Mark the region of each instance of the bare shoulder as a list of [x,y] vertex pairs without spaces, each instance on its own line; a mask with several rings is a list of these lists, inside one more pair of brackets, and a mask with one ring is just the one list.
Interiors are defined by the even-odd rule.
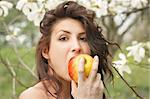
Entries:
[[48,99],[48,98],[44,90],[42,89],[40,84],[36,84],[36,85],[27,89],[20,94],[19,99]]

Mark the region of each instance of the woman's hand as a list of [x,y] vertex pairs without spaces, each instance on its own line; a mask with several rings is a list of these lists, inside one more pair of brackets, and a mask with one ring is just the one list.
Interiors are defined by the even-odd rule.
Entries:
[[85,61],[83,57],[82,59],[81,57],[78,69],[78,85],[76,85],[76,84],[73,80],[72,83],[72,94],[75,99],[102,99],[103,95],[104,88],[103,83],[101,79],[101,77],[100,73],[97,73],[98,69],[99,60],[98,56],[95,56],[94,59],[93,66],[92,64],[92,69],[88,78],[85,79],[84,76],[84,65]]

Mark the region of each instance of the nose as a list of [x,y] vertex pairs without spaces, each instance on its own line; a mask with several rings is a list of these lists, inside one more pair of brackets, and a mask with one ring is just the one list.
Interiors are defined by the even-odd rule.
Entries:
[[75,48],[71,51],[74,53],[79,54],[81,51],[81,49],[79,48]]
[[74,41],[72,44],[72,50],[71,51],[75,54],[77,54],[81,53],[81,46],[79,42],[78,41]]

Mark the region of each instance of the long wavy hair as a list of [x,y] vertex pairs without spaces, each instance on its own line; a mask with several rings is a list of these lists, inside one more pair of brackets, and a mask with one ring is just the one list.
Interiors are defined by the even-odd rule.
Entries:
[[[39,81],[42,81],[45,88],[51,95],[57,98],[58,98],[61,92],[62,88],[61,82],[57,79],[56,78],[54,74],[55,72],[48,64],[47,59],[45,59],[42,55],[42,50],[45,50],[43,49],[48,48],[49,50],[51,35],[52,31],[54,24],[55,24],[59,21],[64,19],[65,18],[71,18],[77,20],[78,20],[82,23],[85,30],[86,31],[87,41],[90,47],[91,52],[91,56],[97,55],[99,56],[99,60],[98,73],[102,74],[101,75],[101,78],[104,84],[104,79],[105,75],[109,75],[109,77],[113,77],[112,71],[111,70],[111,66],[110,66],[108,61],[108,57],[110,54],[108,48],[108,44],[112,44],[106,40],[102,34],[102,30],[96,23],[94,19],[95,19],[95,12],[86,8],[85,7],[80,5],[75,2],[71,1],[67,1],[60,4],[54,9],[50,10],[46,12],[43,19],[40,24],[40,31],[42,34],[42,35],[38,43],[36,51],[36,56],[37,72],[39,79]],[[53,93],[48,90],[48,86],[52,86],[56,91],[56,93]],[[48,80],[50,85],[45,84],[44,81],[44,80]],[[48,72],[50,68],[52,73],[49,73]]]

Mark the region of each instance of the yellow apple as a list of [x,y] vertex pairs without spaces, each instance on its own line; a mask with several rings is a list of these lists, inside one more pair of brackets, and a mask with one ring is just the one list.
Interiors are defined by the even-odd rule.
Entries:
[[71,59],[68,64],[68,70],[70,78],[73,80],[77,83],[78,81],[78,69],[79,61],[81,58],[82,57],[83,57],[85,61],[84,66],[84,78],[87,78],[89,75],[92,68],[93,59],[90,55],[86,54],[80,54],[76,56]]

